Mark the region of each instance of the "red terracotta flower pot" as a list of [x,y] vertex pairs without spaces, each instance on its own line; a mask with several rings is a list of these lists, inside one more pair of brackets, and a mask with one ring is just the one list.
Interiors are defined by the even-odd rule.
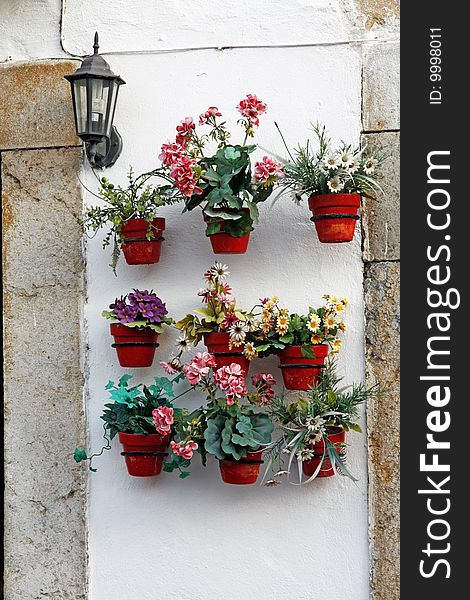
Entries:
[[[249,232],[243,236],[238,237],[234,237],[224,232],[224,221],[213,217],[204,216],[204,221],[207,222],[215,220],[219,220],[220,224],[221,232],[209,235],[214,254],[242,254],[246,253],[251,232]],[[244,213],[249,213],[249,209],[243,209]]]
[[[311,477],[315,472],[321,462],[322,464],[316,477],[330,477],[336,474],[333,468],[323,441],[317,443],[312,447],[315,454],[313,458],[302,463],[303,472],[307,477]],[[345,430],[338,428],[332,428],[331,433],[328,433],[327,437],[334,446],[338,453],[341,453],[342,446],[345,441]],[[322,461],[325,451],[325,456]]]
[[140,477],[147,477],[159,475],[162,469],[163,460],[169,441],[169,436],[163,436],[157,433],[147,435],[123,433],[119,432],[119,439],[123,446],[123,453],[129,475]]
[[312,220],[314,221],[317,232],[320,242],[325,243],[339,243],[352,241],[354,234],[356,222],[359,218],[357,213],[361,203],[361,196],[358,194],[345,194],[334,193],[322,195],[312,195],[309,199],[309,207],[313,214]]
[[110,326],[111,335],[114,337],[115,343],[111,345],[116,348],[117,353],[120,366],[125,367],[146,367],[151,366],[154,358],[156,348],[158,345],[157,340],[159,334],[150,329],[139,330],[135,328],[127,327],[119,323],[112,323]]
[[256,452],[248,452],[246,456],[238,461],[233,460],[220,460],[219,464],[222,480],[226,483],[230,484],[243,485],[254,484],[257,480],[262,462],[262,451],[258,451]]
[[209,353],[215,357],[216,365],[216,369],[224,366],[228,366],[233,363],[240,365],[246,376],[249,370],[250,362],[243,354],[242,352],[237,352],[229,348],[229,333],[215,332],[208,334],[204,334],[204,341]]
[[147,222],[143,219],[131,219],[126,222],[122,229],[122,235],[125,240],[121,247],[127,263],[131,265],[152,264],[159,262],[161,254],[161,247],[163,239],[163,233],[165,229],[165,218],[155,218],[152,222],[153,227],[152,232],[153,239],[148,241],[146,237],[147,231]]
[[317,357],[313,359],[302,357],[301,346],[288,346],[279,353],[281,371],[283,376],[284,384],[287,389],[308,391],[311,387],[317,385],[318,379],[321,373],[326,358],[328,354],[328,346],[325,344],[318,344],[310,347]]

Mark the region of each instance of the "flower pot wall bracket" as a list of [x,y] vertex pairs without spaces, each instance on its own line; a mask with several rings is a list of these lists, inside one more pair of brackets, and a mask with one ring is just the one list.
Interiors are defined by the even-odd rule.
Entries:
[[360,218],[359,215],[345,214],[339,214],[336,213],[332,214],[326,214],[314,215],[309,219],[313,222],[324,219],[343,219],[347,218],[355,220],[357,220]]
[[150,239],[149,239],[145,237],[140,237],[124,238],[124,242],[125,244],[135,242],[150,242],[163,241],[166,239],[165,238],[161,236],[159,237],[154,237]]
[[163,457],[168,456],[168,452],[156,451],[122,451],[120,454],[123,456],[161,456]]
[[155,342],[121,342],[117,343],[113,343],[111,346],[114,348],[122,347],[139,346],[144,346],[155,347],[155,348],[159,347],[159,344]]
[[227,457],[223,459],[218,459],[224,462],[232,462],[242,464],[263,464],[265,460],[258,459],[260,460],[251,459],[247,459],[243,458],[241,461],[237,460],[232,457]]
[[326,368],[326,365],[320,364],[310,364],[300,363],[298,364],[281,364],[280,363],[279,368],[299,368],[322,369]]

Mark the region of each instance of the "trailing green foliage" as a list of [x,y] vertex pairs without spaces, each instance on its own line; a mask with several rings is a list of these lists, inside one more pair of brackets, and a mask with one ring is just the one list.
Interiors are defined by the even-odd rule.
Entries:
[[[103,249],[113,243],[111,267],[116,275],[116,268],[120,253],[120,247],[123,242],[122,227],[131,219],[144,219],[147,223],[146,237],[150,240],[155,236],[155,230],[152,223],[162,206],[174,204],[182,199],[181,193],[171,184],[171,180],[162,168],[145,173],[135,177],[131,166],[127,177],[129,186],[123,187],[112,183],[105,177],[99,179],[98,196],[90,191],[95,196],[104,200],[105,204],[88,208],[83,217],[78,219],[78,223],[86,231],[96,232],[107,225],[109,229],[103,241]],[[164,184],[149,184],[148,180],[155,177],[162,178],[170,183]]]

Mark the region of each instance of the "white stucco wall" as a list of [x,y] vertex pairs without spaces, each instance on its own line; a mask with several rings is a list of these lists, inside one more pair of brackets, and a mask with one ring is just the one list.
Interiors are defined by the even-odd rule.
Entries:
[[[234,488],[221,482],[216,461],[211,460],[204,470],[195,459],[191,477],[183,481],[168,474],[147,482],[128,477],[118,445],[97,464],[100,471],[90,477],[89,518],[91,600],[153,600],[161,595],[174,600],[241,600],[248,597],[260,600],[366,599],[368,595],[367,485],[365,436],[351,436],[350,466],[360,479],[357,485],[343,478],[320,481],[302,490],[294,486]],[[268,102],[269,113],[262,121],[257,140],[263,147],[283,152],[272,120],[278,120],[291,144],[306,137],[308,123],[318,118],[327,123],[334,136],[358,141],[360,126],[360,60],[353,48],[335,48],[204,51],[182,54],[109,57],[111,65],[128,83],[122,89],[115,121],[124,139],[123,155],[106,176],[122,182],[129,162],[140,170],[152,168],[161,142],[173,136],[176,123],[187,114],[195,117],[209,105],[217,105],[235,125],[235,104],[249,91]],[[273,206],[269,202],[261,207],[261,222],[253,231],[247,255],[224,258],[232,273],[231,278],[239,303],[250,308],[260,296],[278,294],[289,308],[301,311],[309,304],[319,304],[324,291],[349,296],[352,301],[348,316],[349,332],[339,361],[349,381],[363,378],[363,332],[362,267],[359,238],[349,245],[320,245],[306,206],[297,207],[286,198]],[[90,441],[93,448],[99,447],[102,430],[98,417],[105,399],[104,384],[122,375],[101,310],[115,298],[133,287],[152,288],[167,302],[171,314],[179,318],[199,304],[195,293],[202,284],[202,273],[216,258],[205,235],[200,212],[181,215],[181,207],[166,210],[167,226],[161,263],[152,267],[130,267],[122,263],[115,279],[97,237],[87,245],[88,272],[89,392]],[[162,335],[158,358],[168,357],[178,332]],[[276,359],[255,362],[251,370],[269,369],[281,381]],[[148,381],[161,370],[156,359],[154,369],[135,369],[136,379]],[[94,186],[93,177],[86,168],[87,185]]]

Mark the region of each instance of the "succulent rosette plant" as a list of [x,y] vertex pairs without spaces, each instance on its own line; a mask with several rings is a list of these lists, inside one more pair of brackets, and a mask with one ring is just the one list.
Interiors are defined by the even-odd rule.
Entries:
[[266,407],[274,396],[273,386],[277,383],[271,375],[263,373],[252,378],[253,389],[247,390],[244,374],[239,365],[235,363],[216,369],[215,359],[210,353],[199,353],[188,363],[183,366],[183,373],[189,383],[206,395],[206,405],[186,415],[178,424],[175,437],[177,441],[172,446],[174,457],[164,465],[165,471],[180,467],[182,455],[185,461],[190,460],[195,449],[199,449],[205,465],[206,454],[210,454],[222,461],[226,460],[241,461],[249,452],[260,451],[270,443],[274,425],[266,412]]
[[178,369],[180,365],[179,360],[183,352],[192,346],[196,346],[204,337],[212,333],[226,333],[228,338],[228,350],[243,352],[244,356],[249,359],[254,358],[256,354],[251,338],[251,332],[256,330],[259,326],[252,313],[237,307],[232,288],[225,280],[230,273],[226,265],[217,262],[204,273],[205,287],[197,292],[204,307],[195,309],[195,314],[188,314],[174,325],[184,334],[177,342],[179,351],[177,356],[172,356],[169,361],[162,366],[168,369]]
[[168,312],[165,304],[153,291],[133,289],[135,290],[120,298],[116,298],[114,302],[109,306],[109,310],[104,310],[101,315],[113,323],[119,323],[129,328],[144,329],[149,329],[157,333],[162,333],[163,329],[163,325],[173,323],[173,319],[167,316]]
[[325,301],[321,307],[317,308],[309,307],[308,312],[302,316],[296,313],[290,313],[288,309],[281,307],[277,296],[260,299],[261,322],[258,330],[253,334],[255,351],[259,354],[265,356],[283,349],[289,346],[300,346],[302,354],[305,358],[315,358],[314,345],[328,344],[332,353],[340,351],[342,341],[338,336],[345,331],[344,314],[349,302],[348,298],[326,294],[322,297]]
[[[236,238],[247,235],[258,220],[258,205],[266,200],[271,195],[274,185],[283,174],[282,165],[269,156],[265,156],[252,167],[250,155],[258,148],[255,144],[247,144],[249,138],[254,137],[255,131],[259,124],[259,117],[267,111],[267,105],[252,94],[248,94],[236,107],[242,117],[238,122],[246,134],[242,144],[233,144],[229,141],[231,137],[221,113],[217,107],[209,107],[199,118],[197,126],[192,117],[186,117],[176,128],[176,140],[163,145],[159,157],[176,187],[185,197],[185,210],[190,211],[200,206],[207,222],[206,235],[210,236],[222,232]],[[214,154],[207,153],[207,147],[212,141],[217,147]],[[198,128],[205,128],[207,132],[199,133]]]
[[[342,378],[337,373],[337,367],[334,360],[330,360],[327,364],[319,383],[307,393],[294,400],[290,397],[288,402],[285,397],[273,396],[268,406],[268,411],[280,433],[267,452],[268,460],[263,479],[268,486],[280,483],[282,476],[287,476],[290,481],[293,466],[297,462],[298,479],[297,483],[307,483],[318,477],[328,477],[338,473],[356,481],[347,468],[345,434],[350,431],[361,432],[361,428],[358,422],[361,405],[369,399],[379,397],[385,390],[377,385],[368,388],[362,383],[345,386],[341,386]],[[303,475],[308,478],[303,482]]]

